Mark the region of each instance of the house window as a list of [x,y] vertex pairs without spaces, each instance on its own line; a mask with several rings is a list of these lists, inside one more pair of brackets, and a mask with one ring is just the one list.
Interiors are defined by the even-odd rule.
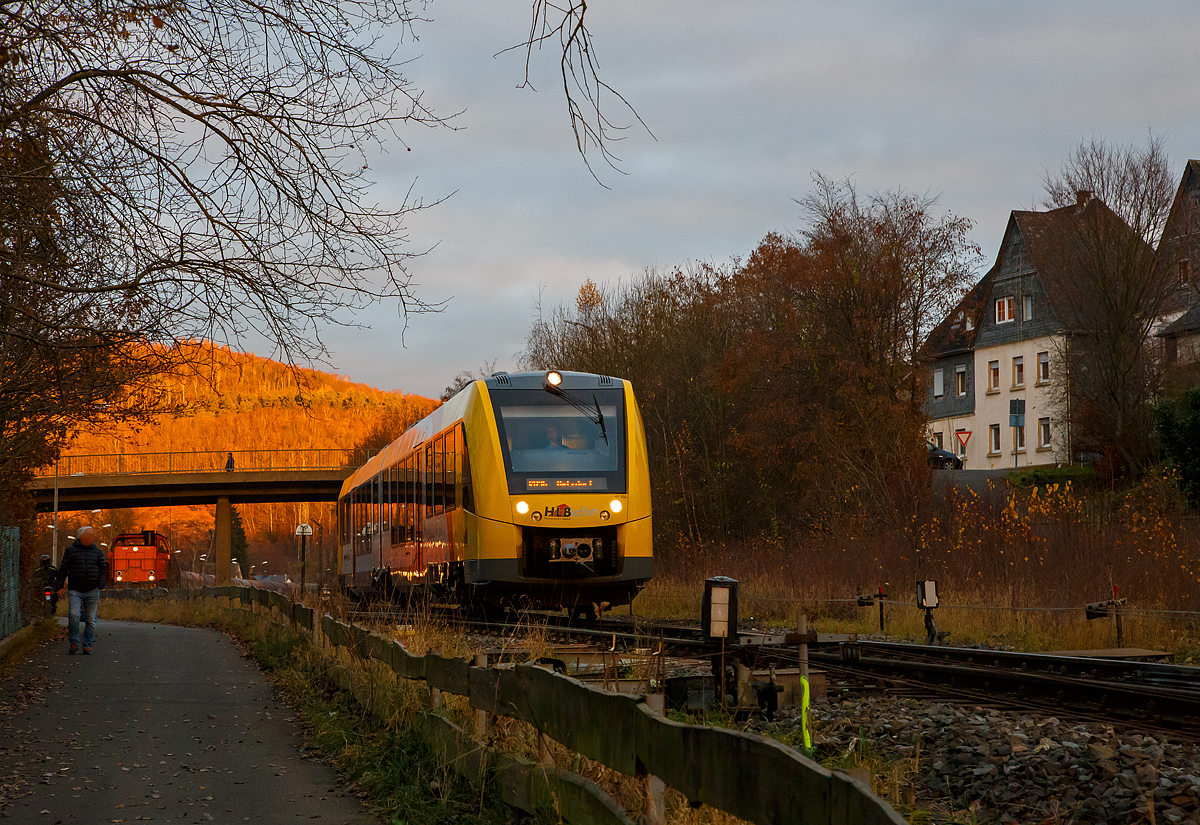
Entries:
[[1014,387],[1024,387],[1023,356],[1018,356],[1012,358],[1012,378]]
[[1023,296],[1023,321],[1029,321],[1032,319],[1033,311],[1033,307],[1032,296]]
[[933,373],[933,394],[935,398],[941,398],[944,394],[944,374],[942,369],[936,369]]
[[996,318],[996,324],[1002,324],[1014,321],[1014,299],[1011,295],[1006,297],[997,299],[995,308]]
[[989,361],[988,368],[988,390],[998,390],[1000,383],[1000,372],[998,360]]
[[940,449],[944,449],[943,440],[943,433],[939,431],[933,434],[933,438],[935,446]]
[[1014,448],[1016,452],[1025,452],[1025,426],[1018,426],[1014,428]]
[[967,377],[965,365],[961,365],[956,368],[955,382],[956,388],[956,395],[961,397],[967,395]]
[[967,450],[966,445],[967,439],[960,436],[957,434],[962,434],[967,432],[966,430],[961,428],[956,431],[956,451],[959,457],[965,458],[967,454]]
[[1038,428],[1039,438],[1039,448],[1049,448],[1051,445],[1051,430],[1049,417],[1039,418]]
[[1038,383],[1048,383],[1050,379],[1050,364],[1048,352],[1040,352],[1038,355],[1038,375],[1037,377]]
[[996,455],[1000,454],[1000,424],[991,424],[989,430],[989,454]]

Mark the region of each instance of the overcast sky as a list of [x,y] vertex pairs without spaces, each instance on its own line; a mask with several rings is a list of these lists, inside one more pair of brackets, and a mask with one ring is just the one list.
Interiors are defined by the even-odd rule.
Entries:
[[[381,388],[435,395],[459,372],[495,360],[498,368],[514,368],[540,293],[546,306],[571,300],[583,280],[615,281],[652,266],[745,256],[768,231],[795,232],[812,171],[853,178],[866,191],[898,188],[938,195],[940,207],[975,221],[974,239],[991,262],[1011,209],[1029,208],[1040,198],[1042,177],[1085,137],[1144,142],[1149,128],[1164,137],[1178,175],[1187,157],[1200,157],[1200,2],[877,2],[839,3],[592,0],[588,14],[605,80],[629,99],[655,136],[634,127],[617,147],[622,174],[594,163],[606,189],[596,183],[576,153],[551,50],[535,63],[536,92],[517,88],[523,77],[523,53],[496,54],[521,40],[528,29],[529,0],[433,0],[416,41],[400,45],[409,76],[439,113],[463,112],[454,121],[460,130],[408,128],[386,154],[373,161],[377,199],[392,204],[411,188],[424,199],[453,196],[410,220],[413,250],[434,248],[410,266],[420,297],[446,303],[444,312],[410,318],[403,343],[395,306],[387,304],[357,315],[362,328],[325,330],[332,370]],[[612,108],[615,120],[632,124],[629,114]]]

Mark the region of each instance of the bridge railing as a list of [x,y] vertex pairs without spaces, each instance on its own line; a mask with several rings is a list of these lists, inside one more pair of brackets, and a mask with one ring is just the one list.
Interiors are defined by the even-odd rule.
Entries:
[[[231,451],[188,451],[86,455],[64,455],[58,461],[57,472],[60,477],[85,475],[152,474],[195,472],[226,472]],[[371,449],[345,448],[270,450],[232,450],[234,470],[240,471],[357,469],[378,451]],[[42,478],[55,476],[56,466],[52,464],[40,469],[36,475]]]

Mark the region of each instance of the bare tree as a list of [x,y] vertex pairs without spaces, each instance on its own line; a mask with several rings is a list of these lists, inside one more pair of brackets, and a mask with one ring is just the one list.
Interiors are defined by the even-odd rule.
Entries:
[[526,40],[513,48],[526,50],[526,65],[524,87],[532,88],[530,73],[534,52],[546,46],[553,46],[560,59],[560,72],[563,94],[578,151],[595,179],[599,182],[587,159],[588,150],[598,150],[606,164],[615,169],[618,160],[611,147],[628,127],[615,123],[607,112],[610,102],[625,110],[653,137],[648,127],[625,97],[602,78],[595,42],[586,22],[588,7],[586,0],[569,0],[564,5],[545,0],[533,0],[530,29]]
[[[353,322],[354,311],[376,300],[396,300],[401,317],[430,308],[411,287],[405,217],[426,205],[402,191],[381,204],[370,194],[369,159],[375,151],[402,146],[398,126],[445,127],[449,122],[427,105],[385,40],[409,34],[425,5],[401,0],[294,0],[284,5],[222,0],[187,3],[52,0],[46,3],[0,2],[0,437],[0,472],[46,461],[73,426],[148,412],[138,387],[188,349],[174,344],[199,338],[237,346],[264,338],[283,360],[293,363],[322,356],[321,327]],[[561,36],[563,79],[580,151],[604,143],[611,124],[600,118],[599,95],[613,91],[599,80],[582,4],[535,4],[528,50]]]
[[1161,376],[1161,360],[1151,342],[1153,332],[1179,291],[1178,271],[1159,265],[1155,245],[1170,210],[1174,189],[1162,140],[1151,135],[1145,148],[1113,145],[1098,138],[1083,142],[1056,173],[1045,176],[1046,202],[1057,239],[1050,290],[1065,332],[1061,355],[1070,372],[1060,400],[1070,418],[1074,452],[1106,455],[1114,471],[1138,470],[1149,456],[1152,421],[1151,405]]

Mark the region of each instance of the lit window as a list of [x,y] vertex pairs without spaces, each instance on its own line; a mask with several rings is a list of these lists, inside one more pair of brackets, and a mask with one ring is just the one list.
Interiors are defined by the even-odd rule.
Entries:
[[1049,417],[1044,417],[1039,419],[1038,432],[1039,430],[1039,447],[1046,448],[1051,446],[1051,426]]
[[1000,454],[1000,439],[1001,437],[999,424],[991,424],[989,430],[989,454]]
[[1023,452],[1025,449],[1025,426],[1018,426],[1014,428],[1014,449],[1018,452]]
[[1019,356],[1012,358],[1012,367],[1013,387],[1024,387],[1023,357]]
[[1033,309],[1032,296],[1024,296],[1023,301],[1023,321],[1028,321],[1032,319]]
[[996,299],[995,314],[997,325],[1014,321],[1014,299],[1012,296]]
[[942,369],[936,369],[933,373],[933,394],[935,398],[941,398],[944,393],[944,374]]
[[1038,354],[1038,383],[1045,383],[1050,381],[1050,364],[1048,352],[1042,352]]
[[998,360],[989,361],[988,370],[988,386],[989,390],[998,390],[1000,383],[1000,372]]
[[957,396],[963,396],[967,395],[967,382],[966,365],[957,366],[955,379],[956,391]]

